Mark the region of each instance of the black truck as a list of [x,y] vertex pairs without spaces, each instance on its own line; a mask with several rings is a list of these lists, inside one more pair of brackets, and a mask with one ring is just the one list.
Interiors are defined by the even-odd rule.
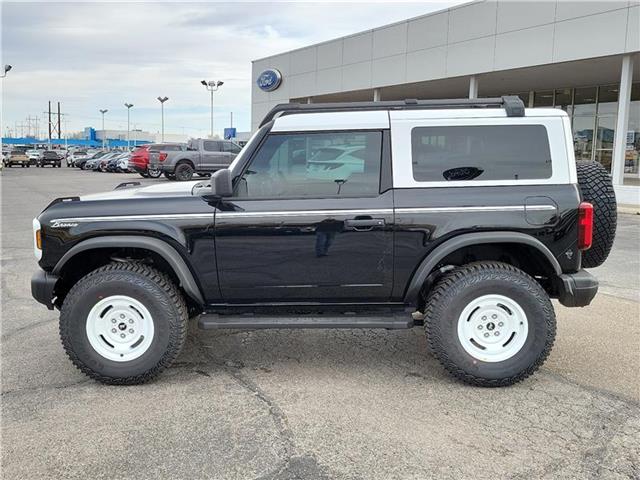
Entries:
[[197,317],[200,328],[410,328],[423,324],[431,352],[453,376],[477,386],[506,386],[528,377],[546,360],[557,332],[552,298],[567,307],[586,307],[597,293],[598,281],[584,269],[603,264],[611,248],[616,229],[616,201],[608,173],[595,162],[575,164],[569,118],[559,109],[526,109],[517,96],[493,99],[384,102],[341,104],[279,105],[272,110],[232,164],[205,181],[157,184],[146,187],[126,183],[107,193],[56,199],[33,221],[35,252],[40,267],[32,279],[32,294],[39,303],[60,310],[60,334],[64,348],[74,364],[93,379],[110,384],[139,384],[152,378],[173,362],[184,345],[189,318]]

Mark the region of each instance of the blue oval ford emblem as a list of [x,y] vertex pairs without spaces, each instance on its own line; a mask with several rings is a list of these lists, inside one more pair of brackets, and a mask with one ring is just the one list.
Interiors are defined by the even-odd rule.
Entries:
[[274,90],[278,88],[282,80],[282,76],[280,72],[276,69],[267,69],[260,74],[257,80],[257,84],[260,89],[264,91],[269,92]]

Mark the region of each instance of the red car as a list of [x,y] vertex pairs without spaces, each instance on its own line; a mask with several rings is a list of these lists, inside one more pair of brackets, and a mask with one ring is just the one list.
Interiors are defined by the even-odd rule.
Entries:
[[154,145],[148,144],[150,145],[139,146],[133,151],[129,161],[129,169],[138,173],[143,177],[159,178],[163,172],[159,169],[149,169],[149,154]]

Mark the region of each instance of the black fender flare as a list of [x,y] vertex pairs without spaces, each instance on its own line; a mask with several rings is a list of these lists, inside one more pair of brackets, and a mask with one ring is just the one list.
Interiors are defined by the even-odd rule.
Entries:
[[426,256],[414,273],[404,296],[404,302],[410,304],[416,304],[423,285],[429,275],[439,262],[448,255],[457,250],[464,247],[481,244],[502,243],[515,243],[522,244],[536,248],[546,259],[558,276],[562,274],[562,270],[558,261],[550,250],[539,240],[529,235],[517,232],[477,232],[458,235],[444,242],[438,246]]
[[175,248],[166,242],[156,238],[143,236],[134,236],[124,235],[122,236],[106,236],[93,238],[85,240],[77,244],[67,251],[57,263],[52,272],[55,275],[59,275],[65,264],[78,253],[89,250],[104,248],[124,247],[137,248],[149,250],[161,256],[173,270],[180,282],[180,285],[189,296],[201,305],[205,303],[199,286],[185,261]]

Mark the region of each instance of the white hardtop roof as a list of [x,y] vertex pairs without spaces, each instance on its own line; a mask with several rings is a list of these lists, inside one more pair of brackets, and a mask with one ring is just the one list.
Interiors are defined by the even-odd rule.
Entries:
[[321,130],[389,129],[391,120],[432,119],[497,118],[512,118],[516,124],[521,118],[562,117],[566,117],[567,113],[561,109],[547,108],[525,109],[525,117],[508,117],[503,108],[465,108],[443,109],[427,108],[423,109],[399,109],[367,111],[322,112],[289,114],[277,117],[271,131],[276,132],[308,131]]

